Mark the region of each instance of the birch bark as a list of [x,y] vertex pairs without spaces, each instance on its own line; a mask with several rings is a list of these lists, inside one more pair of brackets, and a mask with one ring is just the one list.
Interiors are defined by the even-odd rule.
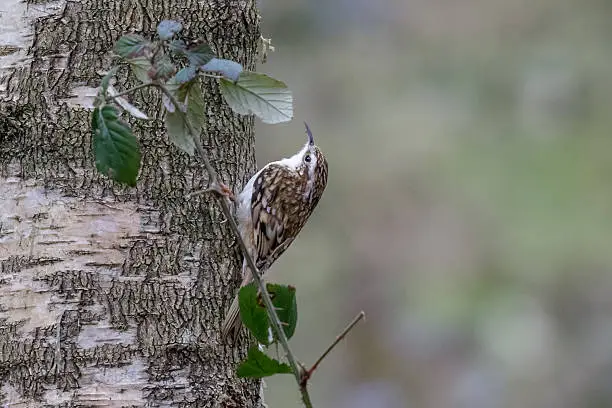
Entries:
[[[152,35],[158,22],[167,18],[183,21],[186,36],[204,38],[221,57],[235,60],[253,70],[259,34],[259,17],[254,0],[185,0],[139,1],[131,0],[33,1],[3,0],[0,7],[0,402],[11,407],[141,406],[160,407],[261,407],[260,382],[237,380],[233,373],[236,364],[246,355],[246,344],[228,348],[219,341],[219,326],[239,279],[240,255],[212,197],[202,196],[186,199],[187,192],[207,186],[207,174],[201,165],[169,144],[163,130],[159,97],[153,92],[141,92],[132,100],[155,120],[134,125],[144,156],[137,188],[121,188],[95,172],[92,156],[88,105],[101,78],[99,72],[110,68],[112,44],[126,31]],[[253,118],[235,116],[221,98],[212,80],[205,86],[208,122],[202,141],[223,181],[237,190],[255,170]],[[123,78],[115,87],[126,89],[131,81]]]

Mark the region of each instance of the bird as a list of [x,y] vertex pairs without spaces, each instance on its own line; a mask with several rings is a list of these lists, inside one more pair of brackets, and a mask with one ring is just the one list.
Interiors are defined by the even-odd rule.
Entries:
[[[242,190],[234,199],[236,207],[236,217],[241,237],[254,263],[262,274],[281,256],[294,240],[313,212],[322,196],[327,184],[328,174],[327,160],[319,147],[315,144],[313,136],[308,124],[304,122],[307,140],[304,146],[293,156],[268,163],[251,177]],[[226,341],[231,338],[235,340],[240,330],[239,303],[237,294],[226,314],[222,327],[222,339]],[[252,275],[245,258],[242,267],[242,280],[240,288],[252,282]]]

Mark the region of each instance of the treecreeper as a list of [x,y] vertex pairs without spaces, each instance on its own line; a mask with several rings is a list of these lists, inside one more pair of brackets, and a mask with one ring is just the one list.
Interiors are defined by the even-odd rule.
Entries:
[[[306,144],[293,156],[269,163],[252,176],[243,189],[234,199],[236,206],[236,216],[241,236],[256,266],[262,274],[278,259],[291,244],[307,221],[318,203],[327,185],[328,167],[324,154],[316,144],[309,126],[305,123],[307,138]],[[227,313],[222,326],[222,339],[226,342],[229,338],[236,339],[241,326],[238,295],[236,295]],[[253,277],[245,259],[242,266],[242,278],[241,287],[250,283]]]

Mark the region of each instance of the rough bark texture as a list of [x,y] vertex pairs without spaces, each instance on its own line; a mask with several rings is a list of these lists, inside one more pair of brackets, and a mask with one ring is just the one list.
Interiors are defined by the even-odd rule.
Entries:
[[[143,150],[143,166],[136,189],[119,187],[95,172],[91,152],[90,111],[79,105],[81,96],[99,85],[99,71],[110,67],[112,44],[124,32],[137,32],[152,36],[157,23],[166,17],[184,22],[186,36],[205,38],[219,56],[234,59],[252,70],[259,36],[259,18],[254,0],[208,1],[173,0],[135,1],[88,0],[46,4],[33,0],[27,5],[15,1],[13,13],[21,13],[18,20],[30,34],[0,45],[0,402],[12,407],[77,406],[260,407],[260,382],[235,379],[234,366],[246,355],[246,341],[233,348],[219,343],[219,326],[237,285],[240,258],[217,204],[207,196],[185,199],[187,192],[207,186],[205,168],[169,144],[162,130],[158,96],[153,92],[142,92],[133,100],[156,120],[133,127]],[[202,141],[222,179],[234,189],[242,185],[254,170],[253,119],[235,116],[223,102],[213,81],[207,84],[208,127]],[[126,89],[130,80],[118,82],[117,88]]]

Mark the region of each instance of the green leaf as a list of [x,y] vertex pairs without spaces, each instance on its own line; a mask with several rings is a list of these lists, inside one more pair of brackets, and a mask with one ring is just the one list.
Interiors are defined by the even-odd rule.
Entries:
[[[198,82],[194,81],[189,87],[186,97],[187,111],[187,118],[196,132],[200,132],[204,126],[206,117],[205,114],[205,103],[202,90]],[[199,135],[193,135],[198,137]]]
[[162,79],[166,80],[175,74],[176,68],[172,63],[171,59],[166,55],[156,61],[153,67],[153,79]]
[[235,112],[245,115],[251,113],[257,115],[263,122],[272,124],[286,122],[292,119],[293,113],[293,101],[292,94],[285,84],[264,74],[246,71],[243,71],[235,83],[226,79],[220,79],[220,87],[223,95],[226,101]]
[[138,142],[128,126],[119,119],[116,108],[107,105],[100,108],[95,108],[92,117],[93,145],[93,151],[97,170],[114,180],[132,186],[136,185],[136,180],[140,166],[141,155]]
[[[187,111],[185,104],[186,97],[190,87],[195,80],[190,81],[192,82],[180,83],[176,81],[176,76],[171,78],[167,81],[165,85],[168,90],[175,98],[179,104],[179,109],[183,112]],[[165,93],[162,96],[162,102],[164,106],[168,112],[173,112],[176,110],[175,106]]]
[[[186,110],[183,103],[186,97],[188,83],[178,83],[176,75],[169,79],[165,84],[167,89],[177,100],[181,106],[180,111],[181,109],[184,113]],[[173,112],[176,110],[174,105],[164,92],[162,94],[162,102],[164,106],[168,112]]]
[[174,35],[182,30],[182,24],[176,21],[172,20],[163,20],[158,24],[157,31],[159,36],[161,40],[167,40],[171,39]]
[[150,42],[143,37],[139,35],[135,34],[129,34],[123,36],[119,39],[115,45],[114,49],[115,53],[122,57],[127,58],[132,58],[142,56],[147,48],[150,46]]
[[[166,125],[171,142],[189,155],[193,155],[195,147],[194,137],[198,137],[201,130],[205,123],[205,103],[201,89],[198,82],[194,81],[179,85],[176,82],[174,77],[169,82],[170,86],[168,88],[180,104],[179,111],[165,95],[162,99],[167,110],[166,119]],[[188,120],[196,133],[196,135],[189,134]]]
[[100,88],[100,94],[102,95],[106,95],[109,84],[111,79],[116,73],[118,69],[117,67],[113,67],[112,69],[108,71],[104,77],[102,78]]
[[183,54],[185,53],[187,47],[185,41],[184,41],[180,39],[176,39],[178,40],[173,40],[168,43],[170,50]]
[[269,344],[269,329],[270,327],[266,309],[258,302],[258,290],[255,284],[252,283],[241,288],[239,292],[239,298],[240,316],[243,323],[253,334],[260,344]]
[[292,373],[290,366],[277,360],[271,358],[261,351],[259,350],[258,346],[252,346],[248,352],[247,359],[241,363],[237,370],[237,376],[241,378],[249,377],[250,378],[260,378],[276,374],[288,374]]
[[210,72],[218,73],[222,75],[226,78],[232,81],[237,81],[241,72],[243,72],[243,68],[241,64],[230,60],[214,58],[208,62],[204,65],[200,67],[202,70]]
[[284,332],[288,339],[293,336],[297,323],[297,306],[295,293],[296,293],[295,287],[286,285],[273,284],[269,283],[267,286],[267,290],[271,298],[277,314],[282,324]]
[[195,45],[188,48],[185,53],[191,64],[196,66],[203,65],[207,63],[216,56],[215,55],[211,48],[205,43],[202,43]]
[[148,58],[142,57],[134,58],[127,60],[133,73],[142,83],[146,83],[151,82],[150,72],[152,72],[152,66]]
[[190,81],[196,77],[197,72],[197,67],[193,66],[194,65],[190,65],[183,68],[177,72],[174,78],[178,84],[182,84]]
[[167,111],[165,119],[166,126],[169,138],[172,143],[180,149],[192,156],[193,156],[195,148],[195,143],[192,136],[189,132],[187,125],[187,115],[183,112],[179,110],[172,111],[174,112]]

